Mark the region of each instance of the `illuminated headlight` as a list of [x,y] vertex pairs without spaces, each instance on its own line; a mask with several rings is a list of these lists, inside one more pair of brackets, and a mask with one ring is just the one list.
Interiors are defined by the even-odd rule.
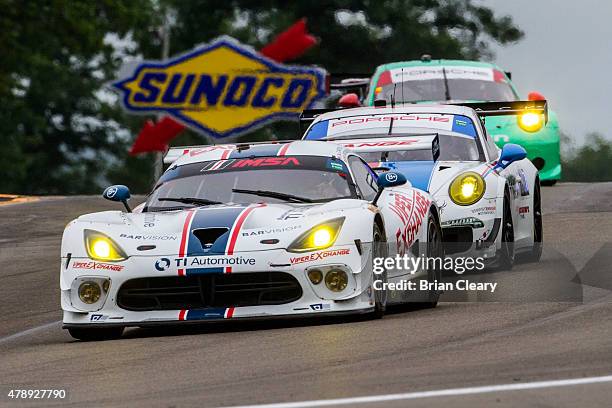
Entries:
[[127,259],[127,255],[125,253],[111,238],[100,232],[86,229],[84,233],[85,246],[87,251],[88,256],[92,259],[100,261],[115,262]]
[[325,284],[328,289],[333,292],[341,292],[347,287],[348,283],[348,276],[345,271],[338,269],[329,270],[325,276]]
[[527,112],[520,115],[519,114],[517,118],[519,126],[524,130],[528,132],[535,132],[541,129],[543,125],[542,115],[535,113],[531,112]]
[[344,217],[341,217],[325,222],[314,227],[302,234],[287,248],[287,251],[292,252],[306,252],[328,248],[334,244],[344,221]]
[[472,172],[466,172],[456,177],[450,185],[449,190],[449,195],[452,201],[456,204],[464,206],[471,205],[480,200],[485,192],[486,186],[484,179],[478,173]]

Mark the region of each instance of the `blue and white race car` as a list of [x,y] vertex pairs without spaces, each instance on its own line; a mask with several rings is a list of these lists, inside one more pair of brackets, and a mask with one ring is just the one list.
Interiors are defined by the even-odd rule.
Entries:
[[485,129],[482,119],[490,115],[510,115],[525,111],[546,116],[546,102],[528,102],[468,104],[464,106],[444,105],[401,105],[332,110],[320,110],[306,111],[302,116],[303,121],[310,124],[304,134],[305,140],[324,140],[349,148],[358,153],[376,170],[400,172],[408,178],[412,186],[430,193],[440,209],[446,254],[482,256],[490,267],[508,269],[513,266],[516,252],[528,260],[539,260],[542,250],[542,223],[540,182],[537,169],[526,157],[525,148],[509,143],[500,150]]
[[[436,281],[438,272],[435,268],[423,268],[408,275],[400,268],[374,269],[372,261],[386,256],[405,255],[415,242],[425,243],[427,255],[441,254],[441,234],[438,209],[428,193],[408,185],[402,174],[390,172],[379,176],[358,156],[347,148],[324,142],[295,141],[291,143],[222,145],[171,149],[165,160],[171,164],[144,203],[131,211],[128,203],[129,191],[126,186],[111,186],[104,191],[105,198],[124,203],[127,211],[108,211],[84,215],[69,223],[64,232],[61,248],[61,301],[64,325],[75,338],[89,340],[119,337],[125,327],[232,319],[281,317],[323,314],[368,313],[381,317],[388,303],[412,301],[435,307],[439,294],[435,288],[419,291],[394,290],[392,282],[409,279]],[[400,245],[396,245],[396,236],[402,236]]]

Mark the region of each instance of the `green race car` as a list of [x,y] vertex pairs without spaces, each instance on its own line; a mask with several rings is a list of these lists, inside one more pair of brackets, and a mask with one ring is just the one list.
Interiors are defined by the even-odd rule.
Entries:
[[[432,60],[425,55],[421,60],[398,62],[381,65],[377,68],[371,80],[368,92],[365,98],[365,105],[373,106],[375,100],[382,99],[395,102],[422,103],[444,101],[452,102],[481,101],[515,101],[520,99],[508,73],[493,64],[481,62],[456,60]],[[528,113],[518,116],[509,116],[487,117],[485,125],[489,133],[500,147],[507,143],[521,144],[528,151],[528,157],[539,171],[541,181],[543,185],[552,185],[561,178],[560,147],[560,134],[556,113],[549,111],[549,121],[545,123],[543,115]],[[529,100],[540,100],[544,99],[540,94],[533,92],[529,94]]]

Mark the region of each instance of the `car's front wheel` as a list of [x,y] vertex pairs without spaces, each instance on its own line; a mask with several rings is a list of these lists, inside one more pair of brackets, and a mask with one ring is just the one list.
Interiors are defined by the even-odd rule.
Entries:
[[[373,233],[372,264],[376,258],[382,258],[386,257],[386,240],[385,240],[381,229],[377,223],[374,224]],[[383,290],[377,290],[372,287],[375,306],[373,314],[373,318],[382,318],[384,315],[386,310],[387,296],[387,291],[385,287]],[[381,281],[381,285],[385,285],[387,282],[387,272],[385,268],[382,273],[378,274],[372,272],[372,286],[376,280]]]
[[123,327],[97,328],[73,328],[68,329],[71,336],[76,339],[84,341],[98,341],[111,340],[120,338],[123,333],[124,329]]

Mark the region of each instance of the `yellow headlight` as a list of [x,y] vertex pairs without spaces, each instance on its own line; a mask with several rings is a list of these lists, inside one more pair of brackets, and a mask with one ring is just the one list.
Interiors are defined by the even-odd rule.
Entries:
[[321,224],[317,225],[299,236],[286,250],[290,252],[305,252],[323,249],[327,248],[333,245],[336,239],[345,217],[334,219]]
[[84,230],[85,246],[89,257],[95,260],[111,262],[121,261],[127,259],[126,255],[120,247],[110,238],[101,232],[90,230]]
[[97,282],[90,281],[86,281],[81,284],[79,288],[79,297],[82,302],[88,304],[94,304],[100,299],[101,295],[101,289]]
[[348,278],[347,274],[342,270],[338,269],[334,269],[327,272],[325,278],[325,282],[326,286],[330,291],[337,292],[341,292],[347,287],[348,283]]
[[529,132],[533,132],[537,131],[542,128],[543,122],[542,118],[540,114],[531,112],[527,112],[518,116],[518,123],[520,127],[524,130]]
[[485,181],[478,173],[472,172],[466,172],[456,177],[451,184],[449,188],[449,194],[452,201],[459,205],[472,205],[481,199],[485,191],[486,187]]

